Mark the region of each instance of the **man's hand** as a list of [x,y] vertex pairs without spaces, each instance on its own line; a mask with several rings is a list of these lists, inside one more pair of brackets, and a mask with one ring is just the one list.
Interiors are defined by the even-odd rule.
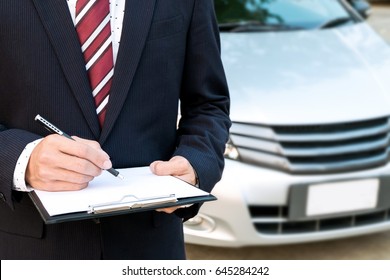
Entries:
[[[181,156],[176,156],[167,161],[156,161],[150,164],[150,168],[153,173],[161,176],[165,175],[169,175],[174,176],[187,182],[193,185],[197,184],[196,183],[196,177],[195,172],[193,168],[187,159]],[[156,211],[161,211],[169,214],[174,212],[174,211],[180,207],[175,207],[159,209]]]
[[113,167],[108,155],[105,153],[97,142],[76,137],[72,137],[76,141],[54,134],[46,137],[36,146],[31,155],[26,172],[26,182],[35,189],[49,191],[68,191],[84,189],[93,178],[100,175],[103,169],[108,169]]

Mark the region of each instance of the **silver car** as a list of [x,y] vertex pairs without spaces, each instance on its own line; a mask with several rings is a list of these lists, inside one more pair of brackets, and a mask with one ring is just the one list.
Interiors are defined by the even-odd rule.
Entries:
[[231,93],[231,117],[233,122],[226,150],[226,167],[222,178],[213,191],[219,201],[204,204],[199,215],[185,223],[185,234],[187,243],[232,247],[296,243],[331,239],[366,234],[390,229],[390,166],[389,162],[390,100],[390,47],[345,0],[214,0],[221,33],[222,57]]

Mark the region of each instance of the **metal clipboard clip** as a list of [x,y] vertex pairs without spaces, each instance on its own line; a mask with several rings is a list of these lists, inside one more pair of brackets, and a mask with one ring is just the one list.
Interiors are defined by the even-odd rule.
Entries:
[[125,195],[121,200],[112,202],[90,205],[88,212],[90,214],[97,214],[117,211],[124,210],[147,207],[151,207],[157,205],[166,203],[177,202],[177,199],[174,193],[169,195],[144,198],[140,199],[133,195]]

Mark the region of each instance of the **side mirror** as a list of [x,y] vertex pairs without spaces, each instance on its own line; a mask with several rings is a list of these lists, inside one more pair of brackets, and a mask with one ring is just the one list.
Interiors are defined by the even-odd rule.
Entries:
[[347,0],[352,7],[364,18],[367,19],[370,14],[371,5],[365,0]]

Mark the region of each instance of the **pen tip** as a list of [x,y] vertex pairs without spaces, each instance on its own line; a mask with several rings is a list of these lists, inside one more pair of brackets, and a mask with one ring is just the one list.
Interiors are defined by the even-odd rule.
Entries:
[[124,176],[120,174],[117,175],[117,176],[119,179],[124,180]]

